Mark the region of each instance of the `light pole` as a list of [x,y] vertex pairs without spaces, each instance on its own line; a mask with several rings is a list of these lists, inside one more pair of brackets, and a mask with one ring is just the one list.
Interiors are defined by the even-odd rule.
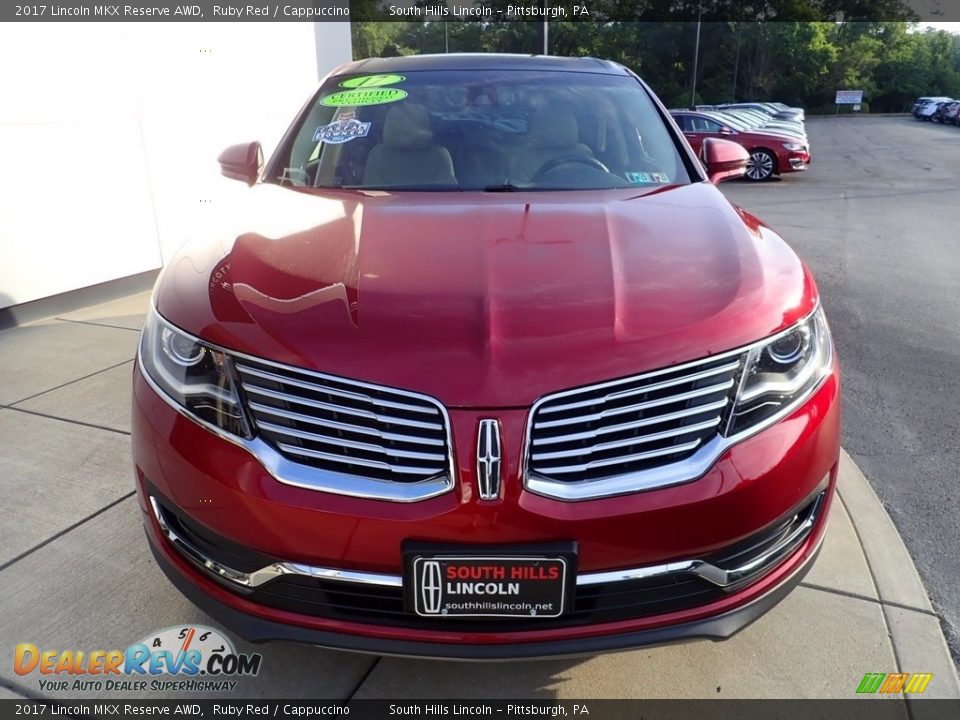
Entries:
[[542,4],[544,13],[543,18],[543,55],[549,55],[549,29],[547,12],[549,7],[549,0],[543,0]]
[[693,62],[693,74],[691,90],[690,109],[695,109],[695,99],[697,78],[700,40],[702,4],[698,7],[698,19],[696,23],[696,34],[694,55]]
[[534,49],[535,54],[539,50],[544,55],[549,55],[549,28],[547,16],[549,5],[549,0],[537,0],[537,8],[541,11],[543,19],[539,27],[535,25],[536,31],[536,35]]

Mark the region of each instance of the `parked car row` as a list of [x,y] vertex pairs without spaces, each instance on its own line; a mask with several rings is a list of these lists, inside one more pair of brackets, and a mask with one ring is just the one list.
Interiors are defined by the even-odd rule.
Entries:
[[715,137],[736,141],[748,151],[750,158],[745,178],[754,181],[766,181],[778,175],[807,169],[811,161],[810,145],[806,134],[803,109],[789,107],[780,103],[734,103],[714,106],[697,106],[695,110],[681,109],[671,110],[671,114],[695,151],[700,154],[704,138]]
[[942,97],[921,97],[914,102],[912,113],[916,119],[948,124],[960,125],[960,100],[940,96]]

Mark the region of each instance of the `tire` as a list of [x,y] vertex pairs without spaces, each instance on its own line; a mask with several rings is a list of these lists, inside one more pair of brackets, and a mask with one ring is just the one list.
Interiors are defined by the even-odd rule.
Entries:
[[777,166],[776,157],[769,151],[761,148],[750,151],[750,157],[747,166],[745,177],[749,180],[756,182],[761,182],[770,180],[776,172]]

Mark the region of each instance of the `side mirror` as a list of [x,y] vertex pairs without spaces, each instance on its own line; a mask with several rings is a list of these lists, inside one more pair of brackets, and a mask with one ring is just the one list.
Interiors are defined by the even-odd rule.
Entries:
[[749,161],[749,154],[742,146],[732,141],[712,138],[708,138],[703,141],[701,152],[701,159],[706,169],[709,180],[715,184],[744,175]]
[[263,154],[260,142],[255,142],[233,145],[227,148],[219,155],[218,160],[221,167],[221,174],[228,178],[242,181],[251,186],[255,183],[261,172],[263,165]]
[[732,129],[728,127],[721,127],[720,132],[720,134],[725,135],[734,135],[735,131]]

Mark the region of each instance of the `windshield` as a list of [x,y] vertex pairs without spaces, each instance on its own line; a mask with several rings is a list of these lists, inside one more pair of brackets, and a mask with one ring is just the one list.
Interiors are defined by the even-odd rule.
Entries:
[[717,111],[718,115],[722,116],[723,120],[732,123],[736,123],[735,127],[738,129],[754,129],[760,125],[753,117],[747,115],[741,111]]
[[578,190],[678,184],[691,182],[676,144],[648,94],[633,77],[569,72],[493,71],[420,71],[386,75],[340,75],[327,81],[286,145],[280,149],[273,181],[297,187],[402,190]]
[[741,131],[749,130],[752,126],[742,121],[732,114],[720,112],[713,112],[708,115],[736,130]]
[[736,109],[735,111],[739,116],[752,123],[754,127],[761,126],[767,124],[770,120],[769,116],[764,115],[757,111],[746,109]]

